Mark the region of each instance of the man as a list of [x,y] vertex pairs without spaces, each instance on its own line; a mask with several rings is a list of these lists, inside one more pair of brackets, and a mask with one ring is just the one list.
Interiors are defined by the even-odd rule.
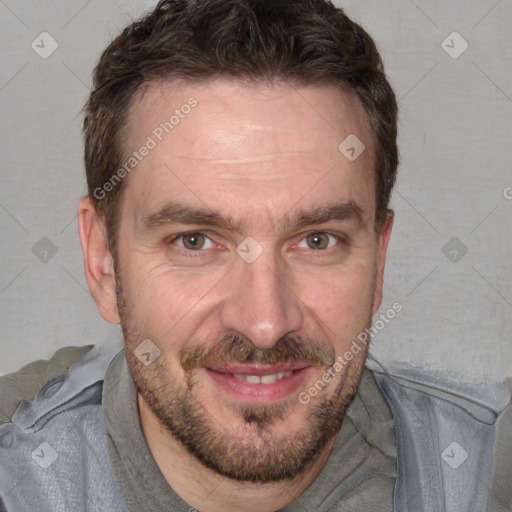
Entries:
[[[164,0],[149,15],[127,27],[104,52],[94,72],[94,89],[86,105],[84,127],[88,194],[79,204],[79,231],[88,286],[103,319],[122,326],[124,350],[109,346],[68,347],[58,351],[49,363],[37,362],[2,380],[2,508],[7,511],[253,511],[492,510],[507,506],[508,489],[494,478],[510,468],[506,460],[494,465],[493,446],[509,447],[503,433],[509,411],[498,415],[445,393],[365,369],[372,318],[380,306],[386,252],[394,217],[388,206],[398,163],[396,140],[397,106],[373,41],[364,30],[326,0]],[[458,473],[441,461],[441,451],[452,426],[459,425],[473,454]],[[389,310],[388,320],[403,309],[396,301]]]

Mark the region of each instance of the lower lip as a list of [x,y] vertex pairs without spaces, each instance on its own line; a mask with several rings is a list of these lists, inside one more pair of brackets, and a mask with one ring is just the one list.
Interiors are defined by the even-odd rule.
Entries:
[[232,374],[222,373],[204,368],[200,369],[220,387],[231,396],[240,401],[249,401],[255,403],[266,403],[285,398],[296,392],[308,377],[313,368],[309,367],[294,371],[292,375],[268,384],[254,384],[236,379]]

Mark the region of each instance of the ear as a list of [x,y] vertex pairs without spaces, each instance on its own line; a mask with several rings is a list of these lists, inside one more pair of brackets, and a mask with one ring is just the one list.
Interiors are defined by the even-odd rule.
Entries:
[[387,250],[394,219],[394,213],[392,210],[388,210],[387,216],[382,228],[381,233],[379,236],[377,254],[377,260],[376,283],[372,315],[373,316],[380,307],[382,300],[383,280],[385,265]]
[[108,323],[121,323],[117,307],[116,287],[114,271],[113,260],[108,244],[104,223],[91,198],[87,196],[81,199],[78,209],[78,226],[83,255],[85,275],[91,295],[95,301],[100,314]]

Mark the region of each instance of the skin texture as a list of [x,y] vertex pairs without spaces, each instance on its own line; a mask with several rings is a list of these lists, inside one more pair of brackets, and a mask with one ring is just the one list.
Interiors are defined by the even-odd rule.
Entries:
[[[285,83],[249,84],[221,79],[208,84],[187,84],[176,81],[154,82],[132,105],[124,143],[129,152],[137,150],[163,121],[193,97],[198,104],[145,156],[130,174],[122,197],[118,263],[116,276],[102,221],[88,197],[79,204],[79,229],[88,286],[104,320],[122,325],[129,369],[139,389],[138,404],[142,428],[151,451],[166,480],[185,501],[200,511],[275,511],[290,503],[312,483],[326,462],[345,414],[360,382],[367,351],[362,350],[350,360],[308,404],[300,403],[296,396],[311,387],[367,326],[380,304],[386,251],[393,220],[392,212],[379,235],[375,235],[375,188],[373,176],[373,146],[363,109],[354,97],[331,86],[295,87]],[[276,400],[244,401],[228,393],[209,376],[206,366],[244,360],[255,366],[289,360],[309,366],[296,391]],[[150,230],[142,222],[171,201],[228,215],[240,230],[224,226],[153,222]],[[297,227],[289,223],[297,212],[336,202],[357,204],[362,217]],[[355,161],[349,161],[337,148],[349,134],[355,134],[367,147]],[[161,351],[147,367],[133,353],[145,338]],[[249,264],[235,249],[251,236],[263,251]],[[178,238],[180,234],[196,232],[200,235]]]

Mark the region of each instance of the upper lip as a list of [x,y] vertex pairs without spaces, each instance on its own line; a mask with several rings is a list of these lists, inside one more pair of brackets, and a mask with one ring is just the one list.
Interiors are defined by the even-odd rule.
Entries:
[[261,376],[275,374],[277,373],[302,369],[308,367],[308,365],[297,363],[285,363],[277,363],[270,365],[266,364],[248,363],[232,363],[224,365],[209,366],[206,368],[212,370],[223,373]]

